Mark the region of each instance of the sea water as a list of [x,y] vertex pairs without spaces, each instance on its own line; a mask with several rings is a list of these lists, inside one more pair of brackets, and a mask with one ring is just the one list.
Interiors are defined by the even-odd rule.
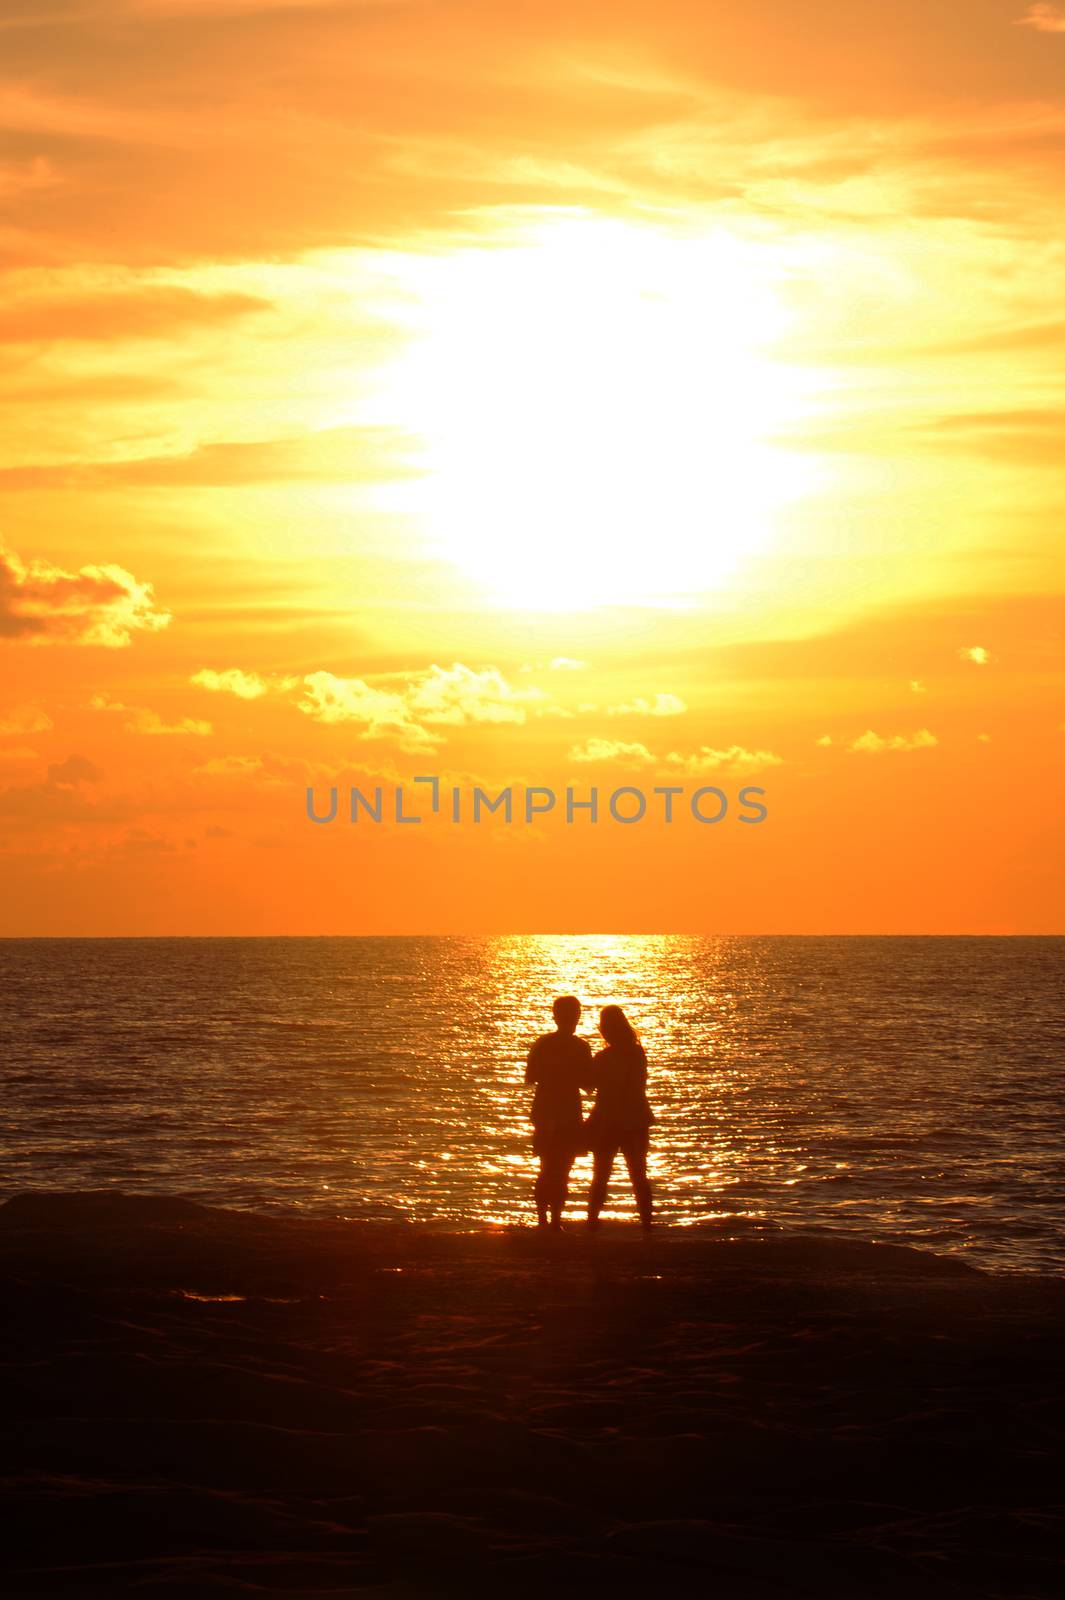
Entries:
[[[620,1003],[645,1042],[654,1114],[650,1167],[660,1221],[668,1226],[840,1233],[952,1253],[996,1270],[1065,1270],[1063,1081],[1065,938],[516,936],[494,937],[0,940],[0,1191],[116,1189],[186,1195],[212,1204],[465,1228],[530,1220],[533,1171],[524,1058],[559,993],[575,992],[585,1007],[579,1030],[596,1046],[598,1008]],[[619,1165],[605,1216],[631,1217],[632,1201]],[[591,1159],[575,1165],[572,1212],[579,1217]]]

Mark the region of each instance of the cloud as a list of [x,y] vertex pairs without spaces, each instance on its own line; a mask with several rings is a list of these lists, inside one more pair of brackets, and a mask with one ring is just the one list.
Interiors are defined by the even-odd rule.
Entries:
[[97,783],[102,779],[103,773],[91,760],[79,754],[72,754],[62,762],[50,764],[47,770],[47,782],[58,787],[75,787],[83,783]]
[[826,734],[816,739],[815,744],[821,748],[827,748],[833,746],[833,739],[831,735]]
[[[195,768],[195,773],[212,778],[234,778],[266,788],[290,787],[295,783],[304,784],[325,775],[319,766],[301,759],[267,753],[254,756],[231,754],[213,758]],[[332,782],[337,778],[334,771],[327,775]]]
[[196,767],[195,771],[212,776],[249,776],[259,774],[262,770],[261,758],[236,755],[228,755],[214,758]]
[[0,736],[19,735],[50,731],[54,725],[50,717],[37,705],[25,704],[14,708],[0,717]]
[[108,342],[126,338],[160,338],[192,325],[214,325],[270,308],[270,301],[245,293],[212,294],[167,284],[128,292],[34,299],[8,305],[0,314],[0,343],[28,343],[61,341]]
[[102,780],[104,773],[91,761],[81,754],[72,754],[60,762],[49,764],[45,781],[0,789],[0,814],[34,823],[113,820],[113,813],[107,813],[86,790],[90,790]]
[[591,763],[610,762],[627,765],[645,766],[653,763],[655,758],[643,743],[626,742],[594,737],[589,739],[582,745],[571,746],[568,759],[577,763]]
[[173,723],[166,723],[159,713],[148,708],[128,706],[119,701],[114,701],[102,694],[95,694],[90,701],[91,709],[122,713],[125,719],[123,726],[127,732],[145,735],[176,735],[209,736],[214,730],[209,722],[185,717]]
[[228,693],[245,700],[257,699],[268,692],[268,684],[259,674],[232,667],[221,671],[203,668],[190,678],[189,683],[213,692]]
[[1025,321],[999,327],[989,331],[927,346],[926,353],[943,355],[966,354],[988,354],[1029,350],[1042,352],[1065,343],[1065,321],[1056,318],[1037,322]]
[[909,688],[912,693],[917,694],[925,694],[928,692],[927,687],[921,680],[915,679],[909,681]]
[[559,656],[552,659],[549,663],[549,669],[556,671],[574,671],[586,669],[588,663],[582,660],[563,656]]
[[1028,407],[999,410],[972,411],[947,414],[915,424],[913,432],[918,441],[939,449],[957,449],[994,459],[1059,469],[1065,444],[1065,409],[1060,406]]
[[957,652],[959,658],[980,666],[984,666],[991,663],[994,659],[990,651],[978,645],[967,647],[960,647]]
[[1015,25],[1034,29],[1041,32],[1065,34],[1065,10],[1053,4],[1047,3],[1035,3],[1029,5],[1024,15],[1015,20]]
[[710,772],[722,772],[735,775],[742,772],[782,764],[782,758],[769,751],[750,751],[736,744],[722,751],[705,745],[693,753],[670,752],[663,758],[658,758],[643,744],[593,737],[581,745],[574,745],[569,752],[569,760],[581,763],[610,762],[641,766],[656,764],[696,776]]
[[[955,169],[965,170],[965,139],[949,126],[954,106],[983,134],[992,108],[1052,101],[1057,87],[1024,28],[1053,28],[1058,8],[1013,6],[1020,29],[995,4],[827,7],[819,0],[747,14],[734,7],[581,7],[579,30],[560,0],[529,8],[519,29],[505,7],[343,3],[333,0],[91,0],[77,6],[39,0],[6,43],[6,120],[33,135],[24,145],[55,165],[65,182],[28,193],[11,219],[11,249],[32,260],[211,260],[253,255],[260,260],[451,225],[483,203],[602,205],[604,195],[620,210],[660,203],[751,207],[768,222],[789,211],[830,224],[874,207],[905,212],[906,185],[957,215],[971,198],[941,195]],[[952,145],[937,163],[920,156],[944,120]],[[217,160],[217,119],[203,114],[204,105],[225,106],[226,160]],[[978,167],[982,216],[1001,202]],[[951,100],[944,109],[943,62],[950,63]]]
[[606,715],[633,715],[659,717],[665,717],[683,714],[687,709],[686,703],[676,695],[669,693],[656,693],[653,698],[639,697],[630,702],[606,708]]
[[394,737],[403,751],[432,750],[442,742],[440,736],[431,734],[413,721],[404,694],[372,687],[363,680],[342,678],[323,670],[304,677],[305,697],[298,702],[299,709],[314,720],[327,725],[350,722],[362,724],[360,736],[366,739]]
[[54,187],[61,182],[54,164],[44,157],[36,156],[26,160],[0,163],[0,198],[8,198],[30,192]]
[[402,750],[430,750],[443,741],[432,729],[438,725],[461,726],[477,723],[524,723],[530,710],[539,714],[547,709],[544,693],[536,688],[514,689],[495,667],[478,671],[456,662],[448,669],[434,665],[422,673],[390,675],[385,686],[371,685],[361,678],[342,678],[322,670],[304,677],[305,697],[298,702],[299,709],[320,723],[363,723],[361,738],[396,737]]
[[404,0],[107,0],[108,8],[147,16],[180,17],[208,14],[210,21],[222,16],[238,16],[245,13],[255,16],[272,11],[292,12],[302,10],[323,12],[333,8],[350,10],[357,6],[372,7],[384,4],[401,5]]
[[173,841],[152,834],[144,828],[133,827],[113,848],[119,851],[140,854],[169,854],[175,851],[177,847]]
[[0,637],[37,644],[54,643],[119,648],[130,645],[133,632],[154,632],[167,626],[171,615],[157,606],[151,584],[139,582],[131,573],[116,565],[86,565],[74,574],[43,560],[24,563],[16,554],[0,544]]
[[269,767],[263,758],[234,755],[229,755],[210,760],[195,769],[196,773],[211,777],[235,778],[267,787],[282,787],[294,781],[291,776],[287,778]]
[[916,731],[913,735],[901,735],[881,736],[870,729],[849,744],[848,749],[853,752],[876,754],[892,751],[909,751],[931,748],[938,744],[938,739],[927,728]]
[[334,482],[378,482],[412,475],[418,470],[410,461],[413,444],[404,431],[383,425],[321,430],[302,435],[247,441],[218,441],[201,444],[186,452],[138,456],[106,461],[58,462],[23,465],[0,470],[0,487],[9,491],[60,490],[103,490],[122,487],[169,488],[239,487],[261,483],[295,481]]
[[695,753],[687,755],[671,751],[665,758],[666,764],[693,775],[711,772],[722,772],[734,774],[783,764],[783,759],[774,753],[766,750],[750,751],[739,745],[733,745],[723,750],[703,746]]
[[411,706],[424,720],[435,723],[496,722],[524,722],[529,708],[543,709],[546,696],[536,688],[513,689],[496,668],[477,671],[455,662],[449,670],[434,665],[425,673],[413,680],[408,691]]

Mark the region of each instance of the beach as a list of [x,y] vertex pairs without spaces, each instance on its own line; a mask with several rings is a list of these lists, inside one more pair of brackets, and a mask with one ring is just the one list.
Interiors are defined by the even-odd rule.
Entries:
[[664,1229],[647,1239],[630,1223],[554,1236],[519,1226],[466,1232],[264,1215],[114,1192],[17,1195],[0,1208],[0,1256],[8,1315],[4,1334],[5,1594],[105,1596],[136,1588],[167,1595],[373,1595],[700,1592],[735,1600],[796,1596],[1047,1597],[1061,1593],[1061,1527],[1056,1482],[1063,1428],[1060,1358],[1065,1292],[1062,1279],[981,1272],[955,1259],[861,1240],[736,1229]]

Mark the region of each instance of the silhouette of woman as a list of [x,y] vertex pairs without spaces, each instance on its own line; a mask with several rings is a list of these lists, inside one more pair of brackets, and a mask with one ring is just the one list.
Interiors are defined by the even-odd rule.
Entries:
[[594,1158],[593,1179],[589,1195],[588,1214],[589,1226],[596,1227],[606,1195],[614,1163],[619,1151],[625,1159],[643,1228],[651,1227],[652,1211],[651,1191],[646,1169],[650,1127],[655,1120],[646,1096],[647,1060],[642,1044],[619,1006],[609,1005],[600,1013],[600,1030],[607,1046],[593,1058],[591,1082],[597,1091],[596,1101],[584,1127],[585,1138]]

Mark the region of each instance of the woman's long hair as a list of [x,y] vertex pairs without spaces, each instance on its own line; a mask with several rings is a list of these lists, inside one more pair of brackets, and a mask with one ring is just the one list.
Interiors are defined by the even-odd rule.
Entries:
[[620,1006],[611,1004],[601,1010],[599,1022],[600,1033],[610,1046],[633,1053],[643,1060],[646,1060],[645,1052],[639,1038]]

